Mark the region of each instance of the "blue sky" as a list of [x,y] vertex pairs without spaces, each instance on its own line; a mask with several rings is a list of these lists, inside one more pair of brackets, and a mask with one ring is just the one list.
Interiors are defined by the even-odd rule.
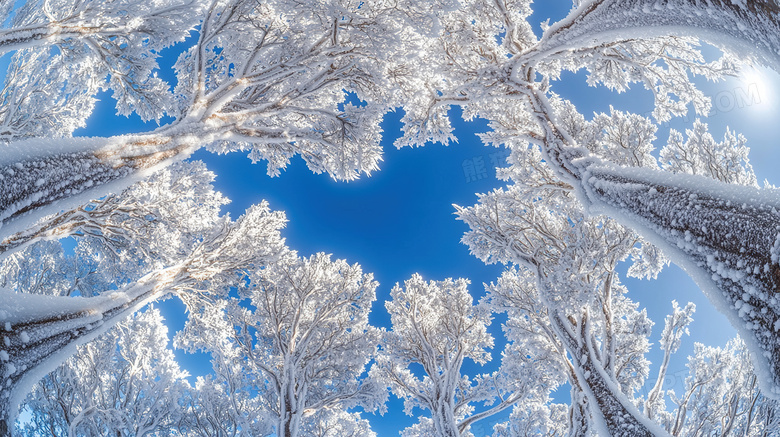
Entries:
[[[373,272],[380,284],[371,322],[386,327],[389,319],[382,304],[394,284],[409,278],[412,273],[419,272],[427,279],[466,277],[472,281],[471,291],[477,298],[484,293],[483,283],[495,280],[501,274],[502,266],[487,266],[468,254],[468,248],[458,242],[467,228],[453,216],[452,204],[469,205],[476,203],[476,193],[485,192],[502,185],[495,177],[492,161],[502,157],[502,150],[483,146],[474,133],[486,130],[484,121],[465,123],[454,117],[458,143],[449,146],[430,144],[422,148],[396,150],[391,143],[400,133],[400,113],[389,113],[384,122],[384,159],[380,171],[351,183],[335,182],[325,175],[313,175],[298,157],[280,177],[268,178],[263,163],[254,165],[242,154],[217,156],[204,151],[197,152],[193,158],[202,160],[217,174],[216,187],[233,201],[226,209],[236,218],[250,205],[265,198],[273,209],[286,211],[289,222],[284,234],[289,246],[306,256],[321,251],[361,264],[365,272]],[[746,135],[752,150],[752,162],[760,180],[766,179],[780,185],[775,168],[780,160],[775,138],[780,138],[776,98],[780,80],[776,74],[764,72],[715,84],[699,81],[702,89],[715,100],[716,114],[707,120],[714,137],[721,138],[727,126]],[[683,305],[690,300],[698,305],[690,337],[684,339],[681,351],[671,363],[666,388],[682,388],[686,356],[693,351],[693,341],[722,346],[735,332],[681,269],[671,266],[655,281],[640,281],[623,278],[632,298],[645,308],[656,323],[651,341],[656,343],[673,298]],[[587,86],[584,73],[565,73],[560,81],[553,83],[553,89],[575,103],[582,113],[608,112],[610,107],[645,114],[653,108],[650,93],[638,86],[623,95]],[[97,109],[80,135],[107,135],[148,130],[155,125],[142,123],[136,118],[115,117],[111,97],[103,95]],[[391,436],[417,420],[403,415],[401,402],[391,396],[390,412],[383,417],[368,416],[379,436]],[[538,24],[549,18],[552,23],[566,15],[572,3],[567,0],[543,0],[534,5],[535,13],[531,18],[539,34]],[[183,326],[184,310],[180,303],[172,299],[159,304],[174,330]],[[204,357],[179,352],[181,364],[196,376],[209,372],[210,366]],[[657,145],[662,146],[671,127],[681,130],[693,123],[693,116],[688,120],[675,120],[659,130]],[[168,68],[172,62],[169,55],[162,63],[161,77],[172,78]],[[479,429],[489,430],[490,423],[475,426],[475,435],[484,435]],[[472,365],[469,370],[481,373],[494,370],[492,366],[481,369]],[[659,363],[657,345],[649,357],[654,363]],[[501,317],[497,317],[493,332],[499,337]],[[559,393],[561,401],[568,397],[568,388]],[[657,371],[655,364],[651,367],[651,380]]]

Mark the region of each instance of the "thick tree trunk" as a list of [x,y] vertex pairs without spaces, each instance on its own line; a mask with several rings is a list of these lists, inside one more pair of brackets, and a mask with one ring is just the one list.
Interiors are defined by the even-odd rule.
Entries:
[[54,369],[76,351],[76,347],[98,336],[116,323],[165,291],[182,269],[178,267],[172,267],[146,276],[125,290],[94,298],[81,298],[18,294],[8,291],[0,293],[4,304],[0,314],[0,379],[2,386],[0,393],[0,437],[9,433],[12,428],[19,402],[40,378]]
[[186,126],[178,125],[151,134],[136,136],[122,136],[106,138],[76,138],[56,140],[26,140],[10,144],[0,159],[0,190],[3,194],[0,198],[0,240],[26,229],[40,217],[76,207],[91,200],[125,188],[150,171],[179,159],[184,159],[194,150],[208,141],[208,134],[196,130],[197,126]]
[[277,435],[287,437],[297,437],[300,423],[300,418],[299,403],[295,392],[296,382],[294,371],[291,370],[290,357],[285,358],[286,368],[283,373],[286,383],[282,384],[279,396],[280,403],[279,408],[280,415],[277,427]]
[[433,416],[434,426],[438,435],[442,437],[460,437],[460,433],[454,417],[454,413],[452,410],[452,406],[442,402],[432,413]]
[[287,414],[283,420],[282,424],[280,428],[282,431],[280,434],[285,437],[295,437],[293,430],[291,414]]
[[288,410],[281,415],[278,427],[280,436],[289,437],[297,437],[299,433],[299,418],[297,414],[293,411]]
[[536,63],[553,54],[593,47],[622,40],[668,36],[685,36],[703,39],[716,46],[728,49],[743,56],[751,55],[762,63],[780,70],[780,7],[777,0],[747,0],[743,2],[728,0],[584,0],[581,6],[570,13],[568,17],[550,27],[540,42],[533,50],[518,57],[517,66]]
[[770,398],[780,398],[780,312],[780,190],[730,185],[706,177],[667,173],[644,169],[591,165],[583,175],[582,185],[593,212],[606,214],[638,232],[649,241],[662,248],[671,259],[686,270],[713,302],[730,320],[750,348],[763,393]]
[[579,198],[591,214],[605,214],[637,232],[649,242],[661,248],[674,263],[686,270],[720,312],[725,314],[749,347],[763,395],[773,399],[780,399],[780,325],[780,195],[780,190],[729,184],[702,176],[678,174],[645,168],[620,166],[606,163],[590,155],[556,125],[552,117],[554,113],[545,95],[532,87],[528,87],[527,95],[546,137],[542,148],[548,161],[564,180],[578,188]]

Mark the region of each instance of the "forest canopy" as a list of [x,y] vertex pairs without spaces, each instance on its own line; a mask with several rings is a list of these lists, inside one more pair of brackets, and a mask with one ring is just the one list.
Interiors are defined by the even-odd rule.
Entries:
[[[756,65],[780,70],[780,5],[774,0],[575,0],[559,22],[534,22],[532,0],[11,0],[0,1],[0,52],[8,61],[0,107],[0,435],[373,436],[371,413],[392,415],[390,395],[403,401],[403,413],[418,418],[402,436],[478,436],[475,424],[491,417],[493,436],[660,436],[719,435],[766,436],[780,433],[780,191],[769,183],[761,187],[749,159],[746,136],[730,129],[717,139],[705,119],[714,106],[695,78],[718,82]],[[457,143],[456,125],[480,119],[488,126],[478,139],[507,153],[491,164],[502,183],[469,206],[454,205],[455,217],[468,228],[461,240],[480,262],[503,265],[502,274],[483,286],[463,277],[428,278],[418,273],[396,278],[386,300],[377,303],[379,283],[358,263],[325,253],[299,253],[285,241],[286,214],[262,200],[235,218],[223,211],[230,199],[216,189],[209,163],[190,158],[195,152],[243,153],[275,177],[300,158],[310,171],[346,183],[382,171],[384,121],[393,112],[401,114],[396,148]],[[696,343],[682,388],[663,387],[670,364],[694,321],[695,304],[670,302],[658,345],[651,344],[652,321],[620,276],[653,279],[671,262],[684,269],[716,309],[725,315],[739,335],[722,348]],[[617,109],[588,115],[558,92],[566,74],[585,71],[583,84],[618,93],[642,87],[653,109],[643,114]],[[107,136],[80,136],[101,95],[111,94],[117,115],[157,123],[155,128]],[[154,303],[168,299],[180,300],[189,317],[170,345],[166,323]],[[173,350],[208,353],[212,373],[192,379]],[[684,132],[671,129],[667,141],[656,136],[664,123],[693,115]],[[647,356],[653,346],[661,349],[662,362],[652,364]],[[377,310],[388,316],[384,326],[371,321]],[[566,403],[553,398],[562,390],[570,391]],[[491,361],[494,371],[472,371]],[[164,75],[161,61],[174,65]]]

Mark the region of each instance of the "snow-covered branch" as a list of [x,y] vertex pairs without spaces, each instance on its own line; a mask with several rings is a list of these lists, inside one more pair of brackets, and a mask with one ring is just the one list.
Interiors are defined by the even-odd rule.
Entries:
[[[330,412],[359,405],[369,410],[383,407],[385,394],[383,388],[360,375],[375,352],[378,341],[375,330],[368,325],[368,316],[376,285],[370,274],[363,274],[358,265],[349,265],[343,260],[331,261],[329,255],[319,254],[302,260],[293,251],[259,269],[250,269],[245,283],[240,289],[241,300],[247,299],[254,309],[248,309],[237,300],[227,296],[228,290],[212,289],[213,299],[205,300],[191,299],[186,301],[195,317],[191,317],[183,331],[177,335],[177,343],[191,350],[211,351],[213,364],[218,374],[226,374],[229,368],[242,377],[230,377],[240,384],[234,390],[246,394],[256,392],[277,435],[291,437],[325,424],[309,418],[312,414],[323,422]],[[228,287],[228,283],[213,283],[211,287]]]
[[[433,433],[437,435],[455,437],[468,434],[471,425],[475,422],[503,411],[522,399],[537,396],[537,386],[545,383],[533,379],[539,372],[528,362],[523,365],[521,356],[505,355],[501,369],[492,374],[480,375],[472,380],[461,372],[466,357],[482,365],[492,358],[487,349],[493,345],[493,337],[486,331],[492,319],[490,310],[483,304],[474,305],[467,289],[468,281],[464,279],[425,282],[420,275],[415,274],[401,286],[397,284],[391,292],[392,301],[385,303],[392,320],[392,331],[384,333],[381,352],[371,374],[383,380],[399,398],[403,398],[408,415],[415,406],[430,410]],[[426,375],[415,376],[410,369],[410,365],[421,365]],[[474,404],[483,403],[492,407],[474,412]],[[529,372],[526,378],[509,377]]]
[[225,275],[232,276],[233,272],[274,259],[282,248],[279,230],[284,224],[283,216],[268,210],[264,203],[251,209],[237,221],[229,222],[217,229],[197,248],[164,268],[158,268],[118,290],[94,297],[74,297],[44,296],[3,290],[3,300],[8,303],[0,313],[0,320],[4,328],[2,353],[0,357],[0,371],[7,388],[0,395],[0,420],[4,423],[15,416],[17,406],[35,382],[75,352],[77,346],[93,339],[147,303],[169,293],[196,288],[197,284]]

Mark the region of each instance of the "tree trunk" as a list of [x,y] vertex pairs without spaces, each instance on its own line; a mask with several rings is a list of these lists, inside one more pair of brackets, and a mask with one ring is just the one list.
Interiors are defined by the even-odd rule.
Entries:
[[[144,174],[144,170],[152,170],[173,160],[185,158],[200,145],[208,141],[206,133],[197,131],[197,126],[183,126],[179,124],[145,135],[93,138],[37,139],[14,142],[7,146],[8,151],[0,159],[0,191],[3,195],[0,199],[0,239],[24,230],[41,217],[78,206],[90,200],[127,187]],[[51,142],[60,143],[53,147]]]
[[538,62],[553,54],[576,50],[624,40],[665,36],[684,36],[702,39],[719,47],[726,48],[743,56],[749,55],[763,63],[780,71],[780,7],[776,0],[747,0],[743,2],[728,0],[584,0],[579,8],[571,12],[569,16],[552,26],[533,50],[518,57],[516,65],[521,66]]
[[290,357],[285,357],[285,369],[283,374],[286,381],[281,387],[279,395],[280,402],[279,409],[280,415],[277,427],[277,434],[281,437],[297,437],[300,423],[299,403],[295,393],[296,381],[295,375],[290,369]]
[[568,420],[569,420],[569,430],[567,436],[570,437],[579,437],[587,435],[590,428],[589,423],[587,407],[587,399],[580,388],[575,388],[576,380],[571,383],[572,387],[571,392],[571,401]]
[[285,437],[295,437],[295,434],[293,433],[292,418],[290,413],[288,412],[283,419],[282,424],[280,428],[282,431],[280,434]]
[[445,437],[460,437],[460,433],[456,422],[454,416],[451,405],[444,403],[440,403],[432,413],[435,428],[438,436]]
[[288,410],[282,414],[278,427],[280,431],[278,436],[291,437],[297,437],[299,433],[300,421],[300,416],[296,412]]
[[617,384],[607,380],[603,365],[595,361],[595,355],[588,340],[589,334],[587,315],[583,315],[578,326],[574,326],[566,317],[555,309],[550,315],[552,327],[572,358],[572,362],[575,367],[576,384],[583,389],[592,418],[596,426],[591,427],[597,431],[604,428],[613,436],[651,437],[656,436],[668,436],[659,426],[652,430],[645,424],[650,421],[643,417],[637,408],[621,393],[617,391]]
[[0,313],[0,374],[3,386],[0,392],[0,435],[8,434],[13,427],[18,405],[36,382],[47,373],[53,370],[75,352],[77,346],[86,343],[150,301],[160,296],[175,279],[181,268],[172,267],[148,275],[123,291],[118,291],[99,297],[83,298],[34,295],[8,292],[0,293],[5,304]]
[[780,398],[780,323],[780,201],[779,191],[726,184],[706,177],[666,173],[645,169],[614,167],[601,167],[593,165],[584,173],[582,185],[593,212],[602,212],[637,231],[649,241],[658,246],[677,264],[684,268],[721,312],[726,315],[748,345],[764,395],[776,399]]

